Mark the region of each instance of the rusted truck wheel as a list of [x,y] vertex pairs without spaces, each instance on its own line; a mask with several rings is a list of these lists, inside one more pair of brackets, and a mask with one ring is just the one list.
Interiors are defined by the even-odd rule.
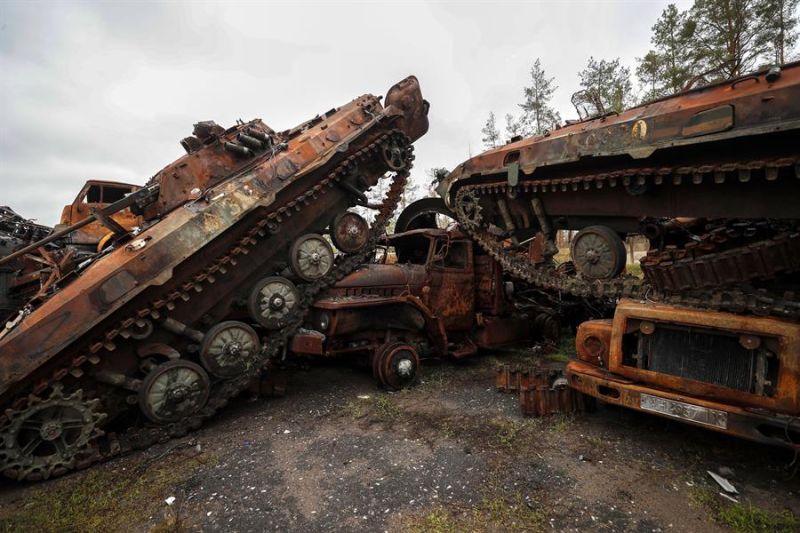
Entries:
[[373,356],[373,371],[380,384],[384,387],[391,390],[399,390],[408,386],[415,382],[419,372],[420,362],[418,353],[413,346],[400,342],[386,344],[379,348]]
[[292,246],[290,252],[290,259],[293,272],[299,277],[306,281],[315,281],[325,276],[332,269],[334,256],[333,251],[329,243],[321,235],[315,234],[307,234],[297,239]]
[[414,229],[429,228],[436,228],[445,227],[450,223],[456,220],[455,214],[449,210],[441,198],[424,198],[411,203],[399,214],[395,224],[395,233],[400,233]]

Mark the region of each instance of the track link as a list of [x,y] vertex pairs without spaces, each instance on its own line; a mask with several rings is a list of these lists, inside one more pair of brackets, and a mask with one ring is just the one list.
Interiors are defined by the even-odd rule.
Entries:
[[514,197],[521,193],[559,193],[603,187],[661,185],[667,179],[677,186],[686,181],[696,184],[711,180],[717,185],[731,179],[747,183],[755,171],[763,172],[767,181],[778,179],[780,169],[790,168],[800,179],[800,157],[787,157],[779,159],[750,161],[716,166],[641,168],[563,178],[525,181],[516,186],[503,183],[461,185],[455,196],[454,210],[461,225],[474,240],[512,275],[541,289],[563,293],[578,297],[611,300],[622,298],[630,298],[698,308],[781,317],[795,320],[800,319],[800,304],[794,292],[776,293],[746,285],[753,278],[768,279],[778,274],[800,270],[800,234],[788,232],[763,241],[748,243],[719,252],[697,255],[683,251],[657,254],[642,262],[645,279],[627,275],[608,280],[590,280],[558,270],[551,265],[534,265],[525,255],[505,247],[485,226],[478,201],[483,197],[501,198]]

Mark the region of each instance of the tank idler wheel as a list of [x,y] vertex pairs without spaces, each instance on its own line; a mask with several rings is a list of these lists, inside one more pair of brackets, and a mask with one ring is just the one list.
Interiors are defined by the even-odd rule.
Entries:
[[291,321],[294,311],[300,303],[301,299],[300,293],[294,284],[286,278],[280,277],[266,277],[257,282],[251,292],[248,303],[248,309],[252,319],[266,329],[273,330],[282,328]]
[[259,337],[255,330],[247,324],[237,321],[224,321],[211,328],[204,337],[199,356],[203,365],[212,375],[222,378],[232,378],[245,372],[257,363],[261,348]]
[[403,144],[401,140],[396,137],[393,137],[384,143],[381,148],[381,153],[385,163],[391,170],[396,171],[401,170],[407,166],[407,147]]
[[314,281],[320,279],[330,272],[333,266],[334,254],[332,248],[325,238],[317,234],[306,234],[295,241],[292,246],[290,252],[290,259],[293,272],[299,277],[306,281]]
[[149,373],[143,382],[139,394],[139,404],[142,411],[149,420],[161,424],[179,421],[196,413],[205,406],[209,396],[210,384],[206,371],[199,364],[179,359],[160,364]]
[[579,231],[572,241],[570,252],[572,261],[577,271],[585,278],[593,280],[608,279],[614,278],[624,271],[626,260],[626,252],[624,244],[618,234],[609,227],[597,225],[587,227]]
[[399,390],[409,386],[415,382],[418,376],[420,365],[419,355],[412,346],[401,342],[396,342],[385,345],[377,350],[373,364],[373,369],[380,384],[384,387],[391,390]]
[[369,226],[365,219],[356,213],[350,212],[346,212],[337,216],[333,221],[330,234],[334,244],[341,251],[347,253],[354,253],[362,249],[367,243],[369,239]]

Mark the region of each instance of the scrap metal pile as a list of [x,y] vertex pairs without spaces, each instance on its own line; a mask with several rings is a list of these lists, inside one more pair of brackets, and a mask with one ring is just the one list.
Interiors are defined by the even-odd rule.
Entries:
[[[512,142],[463,162],[443,180],[438,190],[469,235],[509,273],[547,292],[618,304],[614,319],[585,322],[577,336],[578,359],[568,364],[569,385],[603,400],[769,443],[800,448],[800,206],[800,64],[796,63],[691,90],[618,113],[598,113],[542,136]],[[642,261],[643,278],[626,274],[624,237],[635,234],[647,236],[651,247]],[[578,231],[571,242],[570,261],[555,266],[555,231]]]
[[[800,104],[800,62],[681,93],[616,114],[596,110],[546,135],[513,141],[463,162],[440,182],[441,201],[426,199],[398,217],[398,234],[384,239],[385,227],[404,189],[413,158],[411,144],[428,130],[427,105],[413,76],[392,87],[383,102],[369,94],[279,134],[258,119],[226,129],[204,121],[181,143],[187,153],[141,186],[89,181],[53,230],[26,221],[6,207],[0,211],[0,356],[0,471],[14,479],[43,479],[194,430],[289,352],[314,356],[359,356],[367,359],[378,382],[391,389],[414,382],[421,354],[458,357],[540,335],[555,337],[569,305],[583,301],[601,319],[582,322],[576,335],[577,358],[568,362],[565,380],[550,372],[502,374],[502,389],[517,388],[530,413],[546,414],[565,405],[582,410],[589,405],[572,389],[610,402],[765,442],[800,449]],[[626,274],[625,236],[645,235],[651,247],[641,261],[643,277]],[[568,262],[556,262],[558,230],[574,231]],[[381,204],[371,204],[364,193],[383,179],[392,181]],[[431,228],[439,213],[455,216],[461,228]],[[357,204],[377,211],[372,225],[349,209]],[[376,247],[385,250],[382,261],[374,261]],[[398,263],[386,260],[391,247]]]
[[[84,201],[93,206],[81,220],[30,246],[15,249],[42,236],[47,230],[24,224],[3,210],[3,232],[11,234],[13,251],[0,258],[6,288],[24,284],[20,277],[31,271],[39,286],[29,300],[15,293],[0,343],[0,455],[0,471],[14,479],[42,479],[186,432],[202,424],[281,355],[288,338],[300,325],[315,295],[367,259],[400,197],[413,160],[411,143],[427,132],[427,102],[422,99],[417,80],[411,76],[390,89],[382,106],[379,98],[367,94],[285,132],[276,133],[259,119],[225,129],[212,122],[197,123],[192,135],[181,142],[187,154],[158,172],[146,185],[121,196],[96,190]],[[386,178],[392,182],[372,225],[349,235],[351,246],[337,257],[321,232],[337,232],[333,218],[364,199],[364,191]],[[88,243],[75,238],[76,231],[89,225],[104,230],[88,234]],[[256,332],[250,323],[267,332]]]

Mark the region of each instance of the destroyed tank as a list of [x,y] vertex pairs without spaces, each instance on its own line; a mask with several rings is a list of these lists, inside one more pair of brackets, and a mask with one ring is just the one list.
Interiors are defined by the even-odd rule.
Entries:
[[[590,111],[585,94],[572,99],[583,118],[542,135],[510,142],[463,162],[441,181],[438,191],[465,230],[513,275],[550,292],[612,302],[621,297],[653,300],[669,304],[799,319],[800,212],[800,62],[689,90],[618,113],[604,113],[597,99]],[[651,247],[642,261],[643,279],[625,274],[626,254],[622,239],[634,233],[647,236]],[[555,231],[574,230],[569,261],[555,266]]]
[[[800,392],[800,207],[800,62],[686,91],[618,113],[602,113],[602,103],[584,93],[572,98],[583,118],[537,138],[519,139],[465,161],[443,180],[438,190],[465,230],[512,275],[557,298],[578,297],[603,310],[577,328],[576,355],[566,366],[566,380],[571,388],[606,402],[773,445],[800,450]],[[629,235],[644,235],[650,246],[641,261],[643,277],[627,274],[624,240]],[[555,231],[573,231],[568,261],[556,264]],[[586,115],[587,103],[600,113]]]
[[[93,210],[92,216],[0,259],[5,266],[90,223],[102,223],[113,235],[108,245],[70,269],[61,272],[43,295],[14,312],[0,338],[0,470],[14,479],[43,479],[196,429],[282,355],[287,339],[301,323],[314,296],[368,258],[401,194],[413,160],[411,143],[428,131],[428,104],[422,97],[417,80],[412,75],[391,88],[382,105],[379,98],[368,94],[279,134],[258,119],[225,129],[212,122],[196,123],[193,135],[180,142],[188,153],[158,172],[144,187],[107,206]],[[371,227],[340,215],[358,203],[378,211]],[[364,192],[382,179],[392,182],[381,204],[367,204]],[[143,221],[131,231],[114,221],[111,215],[128,208]],[[336,256],[324,232],[336,235],[344,253]]]

